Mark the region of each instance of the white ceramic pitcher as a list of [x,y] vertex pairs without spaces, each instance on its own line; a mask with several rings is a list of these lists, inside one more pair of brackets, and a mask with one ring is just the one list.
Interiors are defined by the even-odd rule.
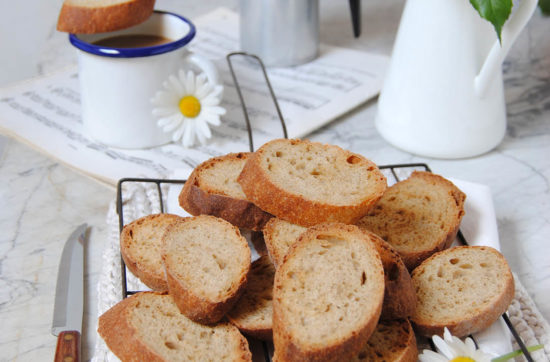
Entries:
[[503,28],[500,43],[491,24],[480,17],[468,0],[407,0],[397,35],[389,68],[379,99],[376,126],[380,134],[394,146],[418,155],[439,158],[459,158],[475,156],[491,150],[502,141],[506,128],[506,115],[501,66],[503,61],[511,46],[534,12],[538,0],[521,0]]

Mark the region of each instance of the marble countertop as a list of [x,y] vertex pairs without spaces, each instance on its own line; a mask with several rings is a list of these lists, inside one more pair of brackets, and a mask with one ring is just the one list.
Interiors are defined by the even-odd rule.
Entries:
[[[398,150],[384,141],[375,130],[373,121],[376,110],[376,100],[366,103],[311,135],[313,140],[336,144],[364,155],[378,164],[425,162],[435,172],[446,176],[485,184],[491,188],[497,217],[502,252],[546,319],[550,321],[550,245],[547,240],[550,233],[550,81],[550,18],[544,18],[538,11],[521,35],[503,64],[508,121],[506,137],[496,149],[482,156],[459,160],[439,160],[420,157]],[[90,225],[90,236],[85,256],[85,312],[83,330],[83,358],[90,359],[94,345],[96,322],[96,284],[101,268],[101,252],[107,237],[106,216],[109,204],[115,198],[115,190],[69,169],[50,158],[17,141],[0,136],[0,239],[0,360],[49,360],[53,358],[56,340],[50,333],[57,270],[63,244],[73,229],[84,221]],[[62,2],[32,0],[39,9],[34,17],[25,10],[32,1],[0,3],[3,16],[1,36],[4,49],[0,63],[0,86],[36,75],[47,73],[76,62],[65,35],[55,32],[56,17]],[[385,54],[390,54],[403,6],[403,0],[386,0],[364,1],[362,10],[363,34],[359,39],[353,39],[347,5],[337,0],[321,1],[321,42],[340,46]],[[157,8],[176,11],[193,18],[222,5],[237,10],[237,1],[181,2],[174,0],[157,0]],[[3,29],[13,29],[9,36]]]

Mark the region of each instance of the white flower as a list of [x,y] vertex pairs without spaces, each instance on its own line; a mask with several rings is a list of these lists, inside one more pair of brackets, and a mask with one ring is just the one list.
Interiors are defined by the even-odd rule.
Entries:
[[211,84],[207,79],[206,75],[202,73],[197,76],[191,71],[185,72],[181,69],[177,75],[172,75],[163,84],[164,89],[157,92],[151,100],[154,106],[153,115],[158,118],[158,125],[166,132],[172,132],[172,140],[176,142],[181,139],[182,145],[187,148],[194,145],[196,138],[203,145],[211,136],[209,125],[220,126],[220,116],[226,113],[224,108],[219,106],[224,86]]
[[463,343],[459,338],[452,336],[448,329],[445,327],[444,334],[444,339],[436,335],[432,337],[432,339],[439,353],[425,349],[422,354],[418,355],[421,362],[446,362],[450,361],[455,362],[490,362],[492,358],[481,350],[477,349],[472,339],[467,337]]

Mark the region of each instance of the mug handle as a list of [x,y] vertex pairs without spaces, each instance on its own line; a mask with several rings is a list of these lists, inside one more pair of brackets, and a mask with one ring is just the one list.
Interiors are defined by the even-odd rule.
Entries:
[[214,86],[218,85],[222,86],[221,78],[217,69],[213,62],[209,59],[201,55],[193,53],[189,53],[184,59],[184,62],[191,64],[197,67],[205,73],[210,83]]
[[493,45],[479,73],[474,80],[474,86],[476,94],[479,98],[483,98],[486,94],[489,83],[493,79],[495,72],[500,71],[500,67],[509,51],[519,34],[527,24],[534,12],[538,2],[537,0],[523,0],[519,2],[519,6],[517,10],[503,27],[501,35],[502,43],[497,39]]

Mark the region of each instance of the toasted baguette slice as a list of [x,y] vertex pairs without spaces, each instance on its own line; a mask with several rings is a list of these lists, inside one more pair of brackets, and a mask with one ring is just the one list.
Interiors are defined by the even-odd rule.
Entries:
[[234,153],[210,159],[196,167],[185,184],[179,196],[179,205],[192,215],[208,214],[222,218],[240,228],[260,231],[272,215],[266,212],[247,200],[237,179],[251,153]]
[[218,361],[222,360],[243,361],[252,361],[252,357],[246,340],[235,327],[228,323],[223,323],[213,326],[205,326],[192,321],[179,312],[171,297],[165,293],[147,292],[140,292],[121,301],[99,317],[98,329],[99,333],[113,353],[123,361]]
[[413,315],[416,309],[416,297],[414,288],[411,277],[405,265],[396,251],[387,243],[373,233],[365,231],[363,232],[368,233],[380,256],[384,270],[385,288],[381,317],[382,320],[390,320],[407,318]]
[[154,9],[155,0],[65,0],[61,9],[58,19],[57,30],[64,32],[86,34],[108,32],[127,28],[145,21],[150,16]]
[[[387,243],[373,233],[363,230],[366,233],[368,233],[371,240],[374,244],[380,256],[384,269],[385,287],[384,300],[382,308],[381,319],[389,320],[393,319],[406,318],[412,316],[416,307],[416,298],[410,275],[399,254]],[[307,229],[307,228],[296,225],[277,218],[272,218],[266,225],[264,229],[264,237],[269,254],[275,266],[279,265],[290,248]]]
[[453,336],[462,337],[485,329],[498,319],[507,309],[514,296],[514,281],[509,267],[504,257],[496,250],[490,247],[472,246],[464,246],[451,248],[435,254],[424,262],[412,272],[412,280],[416,290],[417,302],[416,312],[411,319],[416,331],[424,335],[429,336],[436,334],[442,335],[446,326]]
[[278,218],[273,218],[264,226],[263,233],[266,247],[269,255],[276,268],[283,262],[284,257],[290,248],[297,240],[301,234],[305,232],[307,228],[289,222]]
[[383,362],[387,361],[396,362],[416,362],[418,359],[418,352],[415,335],[411,325],[407,318],[390,321],[383,321],[378,324],[374,332],[359,354],[351,360],[351,362],[370,361],[376,361]]
[[220,320],[238,299],[244,290],[250,265],[251,254],[246,240],[241,235],[238,228],[221,219],[211,216],[204,215],[196,217],[184,218],[169,226],[163,237],[163,258],[169,290],[181,312],[194,321],[202,323],[214,323]]
[[146,285],[153,290],[162,291],[168,291],[168,286],[166,280],[164,267],[161,256],[162,246],[162,236],[169,225],[181,219],[179,216],[170,214],[156,214],[143,217],[125,225],[121,233],[120,240],[120,251],[127,268]]
[[279,139],[268,142],[258,149],[248,160],[238,179],[247,198],[262,209],[280,218],[302,226],[311,226],[324,222],[332,222],[353,223],[366,214],[382,195],[386,187],[386,179],[375,164],[360,155],[348,151],[336,146],[295,139],[291,140]]
[[263,340],[272,340],[272,321],[273,313],[272,304],[275,269],[268,256],[262,256],[252,264],[248,277],[247,286],[243,294],[231,311],[226,315],[229,321],[245,334]]
[[399,252],[406,266],[410,271],[435,252],[448,248],[456,236],[464,211],[465,194],[449,181],[442,177],[428,172],[415,171],[408,179],[397,183],[390,187],[372,210],[356,224],[360,227],[373,232],[380,236]]
[[384,274],[382,264],[377,252],[368,235],[362,232],[356,226],[333,223],[314,226],[304,233],[288,252],[275,274],[273,309],[273,338],[277,361],[303,360],[344,361],[358,354],[374,330],[381,312],[384,290]]

